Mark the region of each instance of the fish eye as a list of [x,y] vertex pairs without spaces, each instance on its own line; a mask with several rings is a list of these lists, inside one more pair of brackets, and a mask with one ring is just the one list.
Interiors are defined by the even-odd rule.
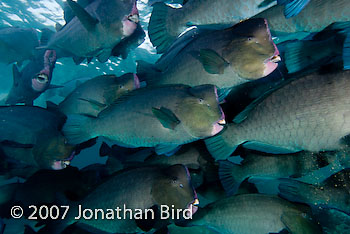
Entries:
[[249,38],[246,40],[251,41],[254,39],[252,37],[247,37]]
[[179,184],[180,188],[183,188],[184,187],[182,183]]
[[124,86],[120,84],[119,87],[120,89],[124,88]]
[[177,181],[178,180],[174,179],[172,181],[173,184],[177,183]]
[[201,104],[205,103],[204,102],[204,101],[201,97],[199,100],[200,105]]

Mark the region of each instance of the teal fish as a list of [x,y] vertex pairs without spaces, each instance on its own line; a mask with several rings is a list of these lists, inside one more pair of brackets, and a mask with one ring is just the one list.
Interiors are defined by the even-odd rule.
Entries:
[[331,163],[335,156],[330,154],[323,155],[321,154],[315,154],[308,152],[301,152],[296,154],[280,155],[265,155],[248,152],[248,154],[244,156],[243,160],[240,164],[236,164],[229,161],[220,161],[219,171],[219,175],[226,192],[230,195],[235,194],[243,181],[248,178],[277,178],[300,177],[318,169]]
[[284,198],[294,202],[298,202],[308,204],[312,206],[336,209],[350,215],[350,206],[348,201],[350,194],[350,170],[344,170],[333,175],[321,184],[317,186],[290,179],[284,179],[280,181],[279,188],[279,194]]
[[[170,167],[146,167],[129,170],[118,173],[114,175],[98,186],[82,200],[71,205],[71,209],[66,218],[55,227],[49,225],[43,229],[48,230],[52,233],[60,233],[67,226],[74,223],[88,230],[94,230],[103,231],[109,233],[136,233],[150,230],[157,225],[165,221],[159,219],[160,217],[156,216],[162,205],[172,207],[175,209],[183,209],[192,208],[195,215],[199,201],[195,191],[191,185],[191,180],[187,168],[182,165],[175,165]],[[130,219],[130,212],[127,212],[126,218],[117,219],[117,214],[114,214],[114,220],[107,219],[85,219],[82,217],[78,220],[74,218],[79,216],[78,204],[84,208],[95,209],[103,209],[105,212],[108,209],[117,209],[118,206],[121,209],[119,217],[124,217],[124,206],[132,210],[132,218]],[[154,214],[154,219],[152,219],[151,213],[148,213],[148,222],[144,222],[140,219],[135,219],[136,209],[141,209],[144,215],[147,209],[153,210]],[[172,218],[165,220],[168,222],[174,222]]]
[[43,169],[59,170],[65,168],[73,158],[74,154],[74,146],[67,143],[66,138],[61,134],[60,130],[65,120],[65,117],[56,113],[39,107],[19,106],[0,107],[0,147],[2,151],[2,163],[6,161],[5,170],[18,169],[27,169],[25,167],[36,168],[36,170]]
[[228,124],[226,129],[220,134],[206,140],[207,147],[213,156],[217,159],[225,159],[231,155],[238,145],[242,145],[246,148],[274,154],[285,154],[305,150],[313,152],[340,150],[345,147],[345,138],[350,132],[350,113],[347,107],[350,102],[347,92],[350,90],[349,79],[350,71],[339,71],[322,74],[317,72],[291,81],[280,88],[268,93],[254,102],[235,118],[235,123]]
[[232,25],[251,17],[276,4],[274,3],[259,7],[263,0],[222,0],[218,1],[206,0],[189,0],[184,3],[182,8],[175,8],[168,6],[164,3],[156,3],[153,5],[153,9],[149,25],[149,34],[152,44],[157,48],[157,53],[162,53],[166,51],[179,35],[191,26],[195,26],[205,28],[216,28],[218,24]]
[[145,79],[148,85],[173,84],[183,84],[193,86],[208,84],[216,85],[220,89],[225,90],[246,82],[259,79],[268,75],[276,69],[280,60],[278,49],[272,40],[268,25],[264,19],[251,19],[224,30],[211,30],[198,34],[196,30],[190,31],[177,40],[170,50],[161,57],[154,66],[145,66],[144,63],[138,63],[138,74],[142,80],[142,74],[146,75]]
[[85,7],[81,6],[76,2],[71,0],[68,0],[67,3],[71,8],[75,16],[62,27],[59,30],[48,42],[48,45],[44,48],[55,49],[73,57],[77,64],[79,63],[85,58],[97,57],[99,61],[104,62],[110,57],[113,49],[121,40],[132,35],[135,30],[136,30],[139,19],[139,14],[136,5],[136,0],[97,0],[92,2]]
[[283,6],[275,6],[268,9],[255,16],[257,18],[264,18],[268,21],[272,35],[278,38],[275,42],[278,43],[286,40],[304,38],[310,34],[319,32],[325,29],[328,30],[345,30],[346,36],[343,46],[343,51],[344,69],[350,69],[350,29],[349,31],[350,23],[350,14],[348,14],[350,7],[350,2],[347,0],[336,0],[332,1],[324,0],[311,0],[302,11],[301,13],[294,17],[287,19],[284,17]]
[[192,87],[181,85],[169,85],[135,90],[118,99],[116,103],[110,106],[99,114],[96,119],[79,115],[74,115],[68,116],[68,119],[63,129],[64,134],[72,144],[80,143],[98,136],[103,136],[115,141],[121,146],[132,148],[139,147],[156,147],[157,154],[163,154],[173,152],[180,145],[215,135],[222,130],[225,123],[224,115],[218,103],[218,98],[215,86],[207,85]]
[[79,114],[83,115],[96,116],[109,105],[115,102],[119,97],[128,92],[141,87],[137,76],[133,74],[129,73],[117,78],[115,75],[109,75],[99,76],[89,80],[81,84],[68,95],[59,105],[59,110],[63,113],[67,115],[72,114]]
[[[240,234],[263,233],[278,233],[284,230],[292,231],[290,233],[302,233],[301,230],[305,233],[320,233],[320,227],[318,226],[310,220],[310,208],[305,206],[296,205],[292,203],[275,196],[256,194],[243,194],[226,198],[210,204],[199,210],[188,224],[188,226],[203,226],[222,234],[240,233]],[[300,232],[293,232],[297,230]]]

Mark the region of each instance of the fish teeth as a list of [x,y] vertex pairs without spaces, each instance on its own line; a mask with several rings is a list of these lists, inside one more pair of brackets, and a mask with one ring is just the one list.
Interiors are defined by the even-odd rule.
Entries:
[[43,73],[42,73],[37,76],[37,80],[42,83],[44,83],[48,82],[48,75]]
[[281,61],[281,57],[278,55],[276,55],[272,57],[271,60],[272,62],[277,63]]
[[129,15],[128,20],[133,21],[131,22],[138,23],[139,21],[139,16],[136,14],[132,15]]
[[199,206],[199,199],[196,198],[192,204],[193,205],[197,206],[198,204]]
[[226,123],[225,119],[221,119],[223,120],[218,121],[218,124],[223,125],[227,124]]

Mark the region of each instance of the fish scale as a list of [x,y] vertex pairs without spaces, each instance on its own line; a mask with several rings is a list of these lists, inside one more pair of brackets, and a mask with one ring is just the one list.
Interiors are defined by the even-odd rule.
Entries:
[[[341,150],[345,145],[341,142],[342,138],[350,134],[350,110],[349,112],[350,99],[348,93],[350,89],[350,84],[349,79],[350,71],[341,71],[335,73],[321,74],[315,73],[298,79],[273,92],[271,94],[248,113],[243,113],[248,116],[244,121],[238,124],[229,124],[227,130],[215,137],[206,140],[207,146],[209,150],[215,158],[225,159],[233,152],[238,145],[243,143],[247,148],[254,149],[270,153],[281,153],[278,149],[286,153],[306,150],[314,152],[318,152],[324,150]],[[221,148],[225,148],[225,153]],[[259,145],[251,143],[259,143]],[[263,148],[261,144],[265,144]]]
[[[335,0],[331,1],[323,0],[311,0],[310,2],[298,15],[288,19],[285,18],[284,13],[284,7],[279,5],[274,6],[254,16],[256,19],[261,17],[267,19],[269,24],[270,30],[278,36],[279,33],[285,33],[308,32],[318,32],[322,30],[329,25],[336,22],[343,22],[350,21],[350,1],[346,0]],[[316,17],[309,17],[311,16],[318,16]]]

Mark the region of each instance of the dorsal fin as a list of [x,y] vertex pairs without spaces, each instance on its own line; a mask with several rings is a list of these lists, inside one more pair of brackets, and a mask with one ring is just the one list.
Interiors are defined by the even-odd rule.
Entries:
[[68,5],[70,6],[73,11],[75,15],[87,30],[90,31],[94,30],[96,25],[99,21],[88,13],[85,9],[78,4],[78,3],[71,0],[67,0]]

